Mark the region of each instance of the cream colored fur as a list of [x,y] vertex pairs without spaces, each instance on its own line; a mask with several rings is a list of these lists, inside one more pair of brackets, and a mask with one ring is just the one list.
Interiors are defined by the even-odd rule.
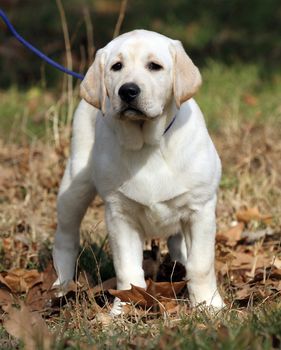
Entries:
[[[221,173],[220,160],[207,131],[201,111],[192,97],[201,85],[201,74],[185,52],[181,43],[156,33],[142,30],[137,30],[117,37],[97,53],[96,58],[81,85],[81,101],[74,116],[71,152],[62,182],[58,198],[58,225],[53,252],[54,262],[58,275],[57,285],[62,285],[73,278],[79,246],[79,226],[88,206],[98,192],[105,202],[105,215],[117,278],[118,289],[129,289],[131,284],[145,287],[144,274],[142,267],[143,242],[146,238],[167,237],[171,257],[186,266],[190,299],[192,306],[204,302],[209,306],[220,308],[224,305],[217,289],[214,265],[214,250],[216,226],[215,219],[216,195]],[[117,92],[124,83],[133,83],[139,85],[140,93],[133,105],[138,111],[124,111],[124,103]],[[150,61],[159,64],[162,68],[158,70],[149,69]],[[116,71],[111,67],[118,62],[122,62],[122,68]],[[176,115],[175,121],[165,134],[166,128]],[[115,311],[120,309],[120,304],[115,305]]]

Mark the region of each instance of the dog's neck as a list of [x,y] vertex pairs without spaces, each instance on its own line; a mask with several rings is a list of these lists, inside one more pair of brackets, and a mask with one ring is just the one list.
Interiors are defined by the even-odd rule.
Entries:
[[125,149],[135,151],[142,149],[146,145],[158,147],[159,146],[166,129],[170,124],[174,118],[176,114],[177,110],[175,103],[172,101],[164,110],[162,115],[150,120],[141,121],[136,121],[116,119],[115,117],[110,117],[110,123],[114,123],[114,129],[117,136],[118,143]]

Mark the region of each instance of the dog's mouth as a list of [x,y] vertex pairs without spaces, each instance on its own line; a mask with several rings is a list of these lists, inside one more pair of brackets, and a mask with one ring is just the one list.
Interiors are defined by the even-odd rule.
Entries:
[[140,120],[148,119],[147,118],[147,116],[140,110],[136,108],[131,106],[126,106],[120,113],[120,118],[123,119]]

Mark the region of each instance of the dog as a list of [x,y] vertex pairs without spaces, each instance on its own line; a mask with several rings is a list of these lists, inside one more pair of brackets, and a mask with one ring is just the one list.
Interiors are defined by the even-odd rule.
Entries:
[[217,288],[214,264],[216,221],[215,213],[217,194],[221,173],[221,165],[219,157],[208,133],[203,116],[193,97],[201,85],[201,73],[186,53],[180,42],[154,32],[143,30],[135,30],[119,36],[97,52],[93,63],[81,84],[80,94],[82,99],[74,115],[71,152],[59,191],[57,204],[58,222],[53,251],[54,264],[58,277],[55,286],[61,286],[73,279],[79,246],[79,227],[87,208],[98,192],[105,204],[105,216],[117,279],[117,289],[122,290],[130,289],[131,284],[146,288],[142,265],[144,240],[153,237],[166,237],[171,259],[182,263],[186,268],[190,302],[193,307],[202,304],[219,309],[225,306]]

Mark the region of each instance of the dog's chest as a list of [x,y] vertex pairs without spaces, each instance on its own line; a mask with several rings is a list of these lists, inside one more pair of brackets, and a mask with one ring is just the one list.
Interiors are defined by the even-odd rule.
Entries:
[[187,203],[188,201],[187,194],[183,194],[171,200],[165,202],[159,203],[155,203],[149,206],[144,206],[143,210],[139,213],[138,218],[140,222],[144,232],[145,236],[150,237],[161,237],[166,236],[177,233],[181,230],[181,222],[187,222],[191,212],[189,205]]
[[148,148],[142,152],[128,152],[124,158],[123,162],[124,170],[127,176],[124,177],[124,181],[119,188],[118,191],[127,197],[150,208],[154,207],[156,212],[163,212],[156,209],[156,204],[165,202],[182,195],[187,192],[187,188],[181,181],[179,176],[163,156],[160,149]]

